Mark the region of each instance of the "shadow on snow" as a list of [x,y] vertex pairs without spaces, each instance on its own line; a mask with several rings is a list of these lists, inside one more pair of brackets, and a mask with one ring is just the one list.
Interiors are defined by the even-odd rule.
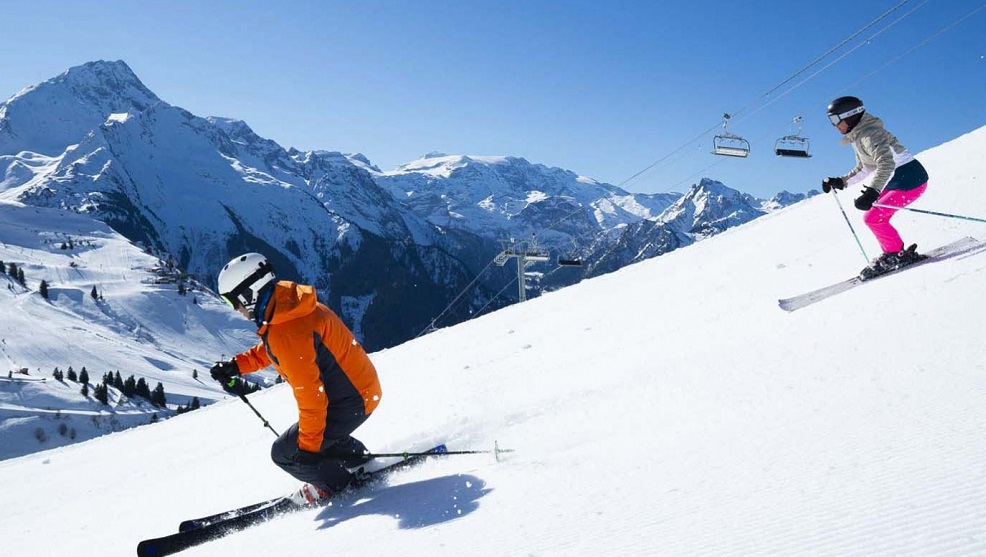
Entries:
[[399,522],[399,528],[404,529],[422,528],[466,516],[479,508],[478,500],[493,490],[485,488],[485,482],[472,475],[464,474],[443,477],[394,486],[384,486],[370,492],[339,500],[319,513],[317,519],[322,521],[319,529],[330,528],[347,520],[361,516],[378,515],[395,517]]

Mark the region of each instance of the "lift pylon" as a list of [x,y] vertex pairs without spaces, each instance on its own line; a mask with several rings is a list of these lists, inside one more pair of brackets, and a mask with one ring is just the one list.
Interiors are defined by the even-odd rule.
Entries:
[[518,296],[520,302],[526,301],[526,288],[525,271],[526,267],[535,263],[546,262],[550,260],[549,254],[538,247],[534,233],[530,240],[519,241],[512,238],[508,241],[501,239],[504,249],[495,257],[494,262],[501,267],[511,258],[517,258],[517,267],[519,291]]

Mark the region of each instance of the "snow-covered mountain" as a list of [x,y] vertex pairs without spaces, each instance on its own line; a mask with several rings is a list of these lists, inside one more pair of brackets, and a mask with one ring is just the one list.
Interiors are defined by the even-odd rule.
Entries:
[[801,194],[781,193],[769,200],[764,201],[730,188],[715,180],[702,179],[657,216],[626,225],[614,241],[599,241],[584,252],[583,260],[586,277],[597,276],[615,271],[629,264],[659,256],[756,219],[768,213],[801,201],[817,193]]
[[628,264],[658,256],[805,199],[808,195],[783,192],[769,200],[760,200],[732,189],[717,181],[704,178],[684,194],[632,194],[615,186],[601,183],[565,170],[531,163],[520,157],[451,156],[441,153],[432,153],[387,173],[371,168],[374,178],[419,217],[446,230],[466,230],[477,235],[523,239],[536,236],[539,249],[582,261],[582,271],[552,267],[539,284],[552,289],[570,285],[584,278],[612,272]]
[[[0,198],[90,214],[134,241],[172,255],[180,267],[211,285],[220,266],[237,253],[260,250],[270,258],[281,276],[316,284],[326,302],[332,305],[370,348],[389,345],[417,334],[471,278],[468,264],[458,257],[463,244],[476,241],[443,235],[405,211],[361,169],[336,153],[288,151],[254,134],[245,123],[223,118],[201,118],[149,96],[124,62],[95,62],[69,70],[66,74],[23,92],[3,105],[0,175],[4,176]],[[34,115],[49,104],[76,107],[53,119]],[[76,119],[69,130],[46,141],[39,140],[62,119]],[[488,302],[481,284],[474,289],[475,304]],[[20,130],[31,123],[30,135]]]
[[59,76],[21,91],[0,105],[0,157],[25,152],[55,157],[61,155],[69,146],[77,144],[92,131],[105,122],[110,114],[123,114],[138,113],[160,103],[160,99],[144,86],[123,62],[93,62],[70,70]]
[[[438,226],[476,231],[493,229],[512,237],[525,237],[538,232],[574,211],[582,214],[572,220],[577,223],[592,222],[597,230],[604,231],[657,215],[678,198],[681,194],[636,195],[566,170],[531,163],[520,157],[451,156],[440,153],[431,153],[418,160],[401,166],[394,171],[375,173],[376,180],[419,216]],[[573,229],[580,232],[579,227],[566,220],[557,223],[560,229]]]
[[[136,242],[172,256],[179,267],[210,285],[220,265],[238,252],[259,250],[269,256],[282,276],[313,283],[369,348],[386,347],[416,336],[441,315],[441,327],[466,319],[482,308],[502,307],[516,299],[506,287],[517,275],[489,265],[507,238],[532,239],[551,254],[581,257],[590,263],[582,270],[552,273],[546,285],[555,288],[653,256],[749,220],[763,212],[754,206],[766,204],[723,187],[705,197],[707,179],[687,194],[633,194],[562,169],[548,167],[515,157],[452,156],[434,153],[385,173],[360,154],[287,149],[254,133],[245,122],[229,118],[199,117],[163,101],[150,92],[123,62],[91,62],[15,95],[0,107],[0,199],[89,214]],[[777,198],[771,207],[783,206],[789,199]]]
[[[862,257],[834,203],[819,196],[669,253],[370,355],[380,371],[384,394],[380,407],[356,433],[373,451],[402,451],[445,442],[453,449],[514,448],[497,463],[491,455],[454,456],[431,461],[327,507],[289,515],[187,551],[188,556],[345,554],[433,556],[572,555],[658,555],[965,556],[986,554],[986,435],[986,346],[982,341],[986,252],[983,248],[867,284],[791,314],[778,309],[777,300],[842,280],[862,268]],[[272,436],[236,398],[158,424],[0,463],[0,539],[20,556],[131,554],[140,539],[174,533],[180,521],[287,493],[298,485],[268,460]],[[985,218],[986,127],[949,143],[917,155],[932,176],[928,192],[912,207]],[[893,221],[905,238],[925,250],[967,236],[986,238],[983,223],[901,211]],[[291,391],[285,384],[250,397],[274,427],[285,427],[298,417]],[[878,248],[855,209],[847,214],[870,254]]]
[[[0,458],[143,423],[160,410],[114,391],[112,413],[80,392],[82,385],[47,379],[54,368],[88,368],[93,388],[103,373],[120,369],[164,386],[172,410],[196,398],[206,405],[219,394],[213,385],[188,378],[189,370],[205,371],[219,355],[235,353],[250,343],[247,327],[232,315],[240,334],[234,340],[212,330],[234,326],[218,306],[201,318],[220,325],[191,327],[215,301],[201,289],[214,284],[217,269],[236,253],[260,250],[271,259],[281,276],[315,284],[323,300],[336,310],[371,351],[412,338],[431,325],[446,326],[515,301],[514,271],[489,265],[505,238],[537,237],[541,247],[558,254],[586,256],[585,270],[548,273],[543,287],[557,288],[693,242],[697,228],[714,232],[745,221],[748,213],[732,215],[738,206],[704,201],[699,194],[633,194],[565,170],[532,163],[517,157],[452,156],[434,153],[385,173],[360,154],[288,149],[256,134],[245,122],[230,118],[196,116],[153,95],[124,62],[90,62],[18,93],[0,105],[0,206],[8,221],[0,237],[7,247],[0,255],[26,272],[26,286],[8,281],[14,306],[25,308],[15,333],[4,335],[8,372],[28,368],[30,377],[12,377],[0,402],[0,426],[11,439],[29,440],[0,450]],[[94,417],[104,415],[111,426],[84,419],[64,435],[53,435],[54,421],[43,421],[51,414]],[[162,267],[182,279],[182,288],[199,284],[194,305],[154,277]],[[148,299],[158,300],[174,313],[164,330],[151,331],[147,325]],[[689,229],[662,220],[669,210],[692,216]],[[90,302],[86,295],[97,282],[99,291],[109,284],[116,294]],[[182,333],[198,335],[198,350],[182,350]],[[51,289],[51,300],[39,301],[41,279]],[[106,328],[94,339],[76,340],[98,325]],[[74,236],[66,252],[50,242]],[[29,437],[43,435],[49,445],[31,443]],[[74,358],[65,349],[70,346],[84,347]],[[720,185],[729,200],[741,195]],[[97,274],[86,258],[101,262]]]

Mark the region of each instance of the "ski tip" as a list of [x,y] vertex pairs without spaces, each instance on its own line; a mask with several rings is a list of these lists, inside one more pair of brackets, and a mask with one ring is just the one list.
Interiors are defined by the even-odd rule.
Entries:
[[427,452],[437,454],[444,454],[448,453],[448,449],[446,445],[444,443],[439,445],[438,445]]
[[163,554],[159,551],[159,547],[150,540],[145,540],[138,543],[137,552],[138,557],[157,557]]

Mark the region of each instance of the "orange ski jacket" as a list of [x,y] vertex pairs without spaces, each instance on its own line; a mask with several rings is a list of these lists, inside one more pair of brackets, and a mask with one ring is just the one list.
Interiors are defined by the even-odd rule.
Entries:
[[329,411],[372,413],[379,403],[382,392],[375,368],[362,347],[351,332],[333,311],[318,301],[314,287],[286,281],[278,281],[266,309],[264,322],[258,330],[261,342],[235,358],[241,374],[250,373],[273,364],[277,371],[293,389],[299,412],[299,448],[306,451],[319,452]]

